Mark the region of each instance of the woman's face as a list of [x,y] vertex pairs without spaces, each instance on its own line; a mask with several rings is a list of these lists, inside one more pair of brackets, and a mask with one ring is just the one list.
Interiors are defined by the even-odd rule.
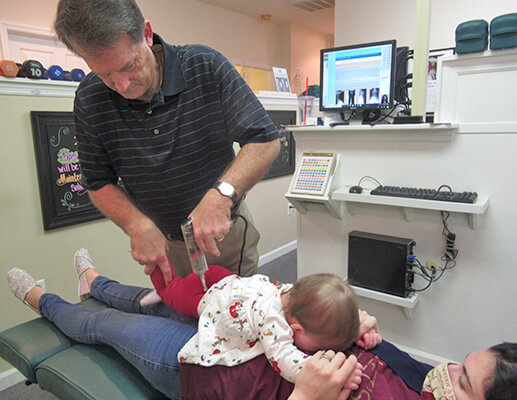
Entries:
[[495,356],[488,350],[486,349],[481,351],[469,354],[462,364],[449,364],[448,369],[456,400],[484,400],[484,395],[486,386],[492,378],[495,366]]

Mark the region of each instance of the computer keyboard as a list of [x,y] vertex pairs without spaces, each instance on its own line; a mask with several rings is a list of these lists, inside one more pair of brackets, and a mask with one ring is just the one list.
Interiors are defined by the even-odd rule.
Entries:
[[371,195],[420,199],[442,201],[465,203],[474,203],[478,195],[476,192],[453,192],[445,190],[441,190],[416,188],[389,186],[379,186],[370,192]]

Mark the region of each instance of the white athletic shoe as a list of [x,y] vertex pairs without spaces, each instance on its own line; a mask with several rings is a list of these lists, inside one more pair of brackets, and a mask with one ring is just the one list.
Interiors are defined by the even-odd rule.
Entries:
[[81,248],[75,252],[74,257],[74,264],[78,277],[78,295],[81,300],[87,299],[91,297],[90,288],[87,282],[85,273],[87,269],[91,268],[95,269],[90,255],[87,249]]

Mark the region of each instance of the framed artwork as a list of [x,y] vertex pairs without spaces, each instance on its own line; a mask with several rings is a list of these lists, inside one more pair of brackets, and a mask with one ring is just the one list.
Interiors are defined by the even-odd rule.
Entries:
[[81,173],[75,136],[75,130],[72,112],[50,112],[30,111],[39,187],[44,229],[46,231],[102,218],[105,217],[91,202],[86,189],[81,184]]

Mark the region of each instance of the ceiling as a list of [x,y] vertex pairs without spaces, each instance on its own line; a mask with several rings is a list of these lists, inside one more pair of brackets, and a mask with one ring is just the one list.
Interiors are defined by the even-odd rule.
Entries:
[[327,35],[334,35],[334,0],[198,0],[198,1],[216,6],[260,19],[260,15],[271,14],[271,23],[282,24],[291,23],[299,25]]

